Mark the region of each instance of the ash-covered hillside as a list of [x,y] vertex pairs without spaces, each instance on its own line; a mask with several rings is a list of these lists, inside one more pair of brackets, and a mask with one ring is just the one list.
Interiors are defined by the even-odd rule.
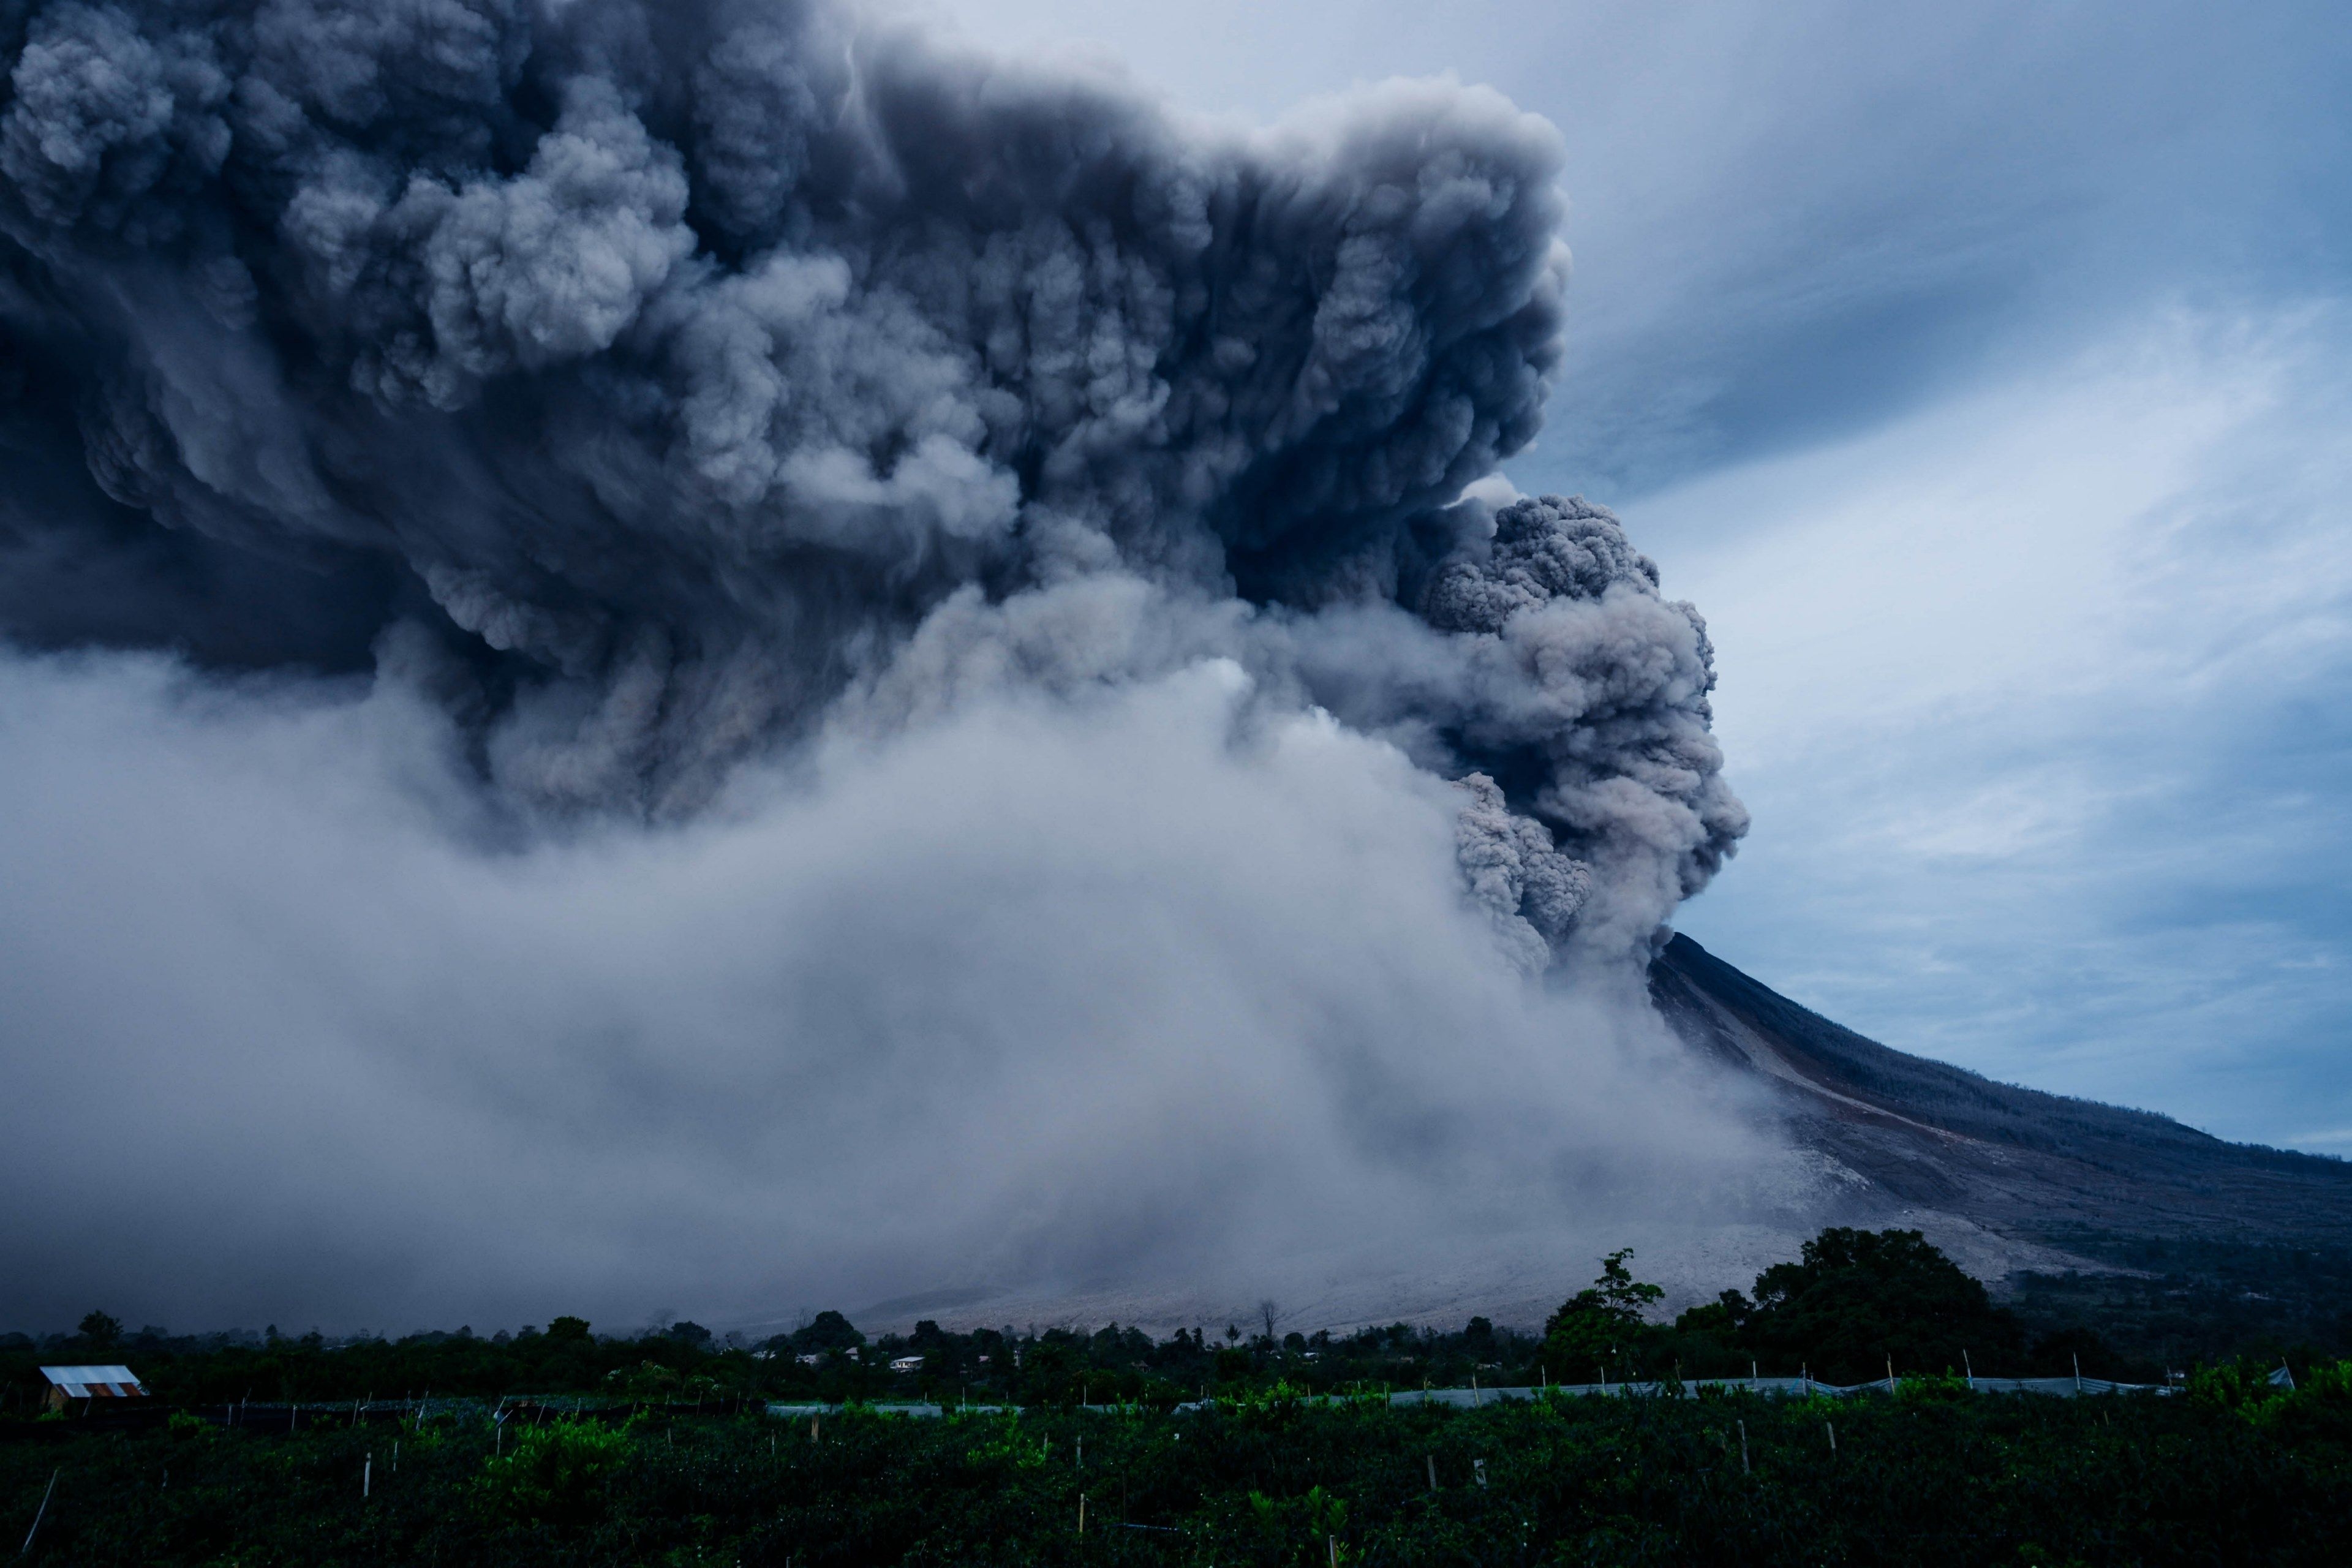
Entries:
[[2219,1320],[2286,1339],[2342,1337],[2352,1319],[2344,1307],[2352,1276],[2352,1162],[2221,1141],[2160,1115],[2019,1088],[1880,1045],[1792,1003],[1678,933],[1651,965],[1650,991],[1664,1018],[1688,1043],[1765,1080],[1798,1140],[1833,1171],[1856,1217],[1893,1216],[1972,1243],[1977,1272],[2005,1271],[2007,1289],[2053,1313],[2096,1317],[2144,1340],[2184,1345],[2210,1335]]

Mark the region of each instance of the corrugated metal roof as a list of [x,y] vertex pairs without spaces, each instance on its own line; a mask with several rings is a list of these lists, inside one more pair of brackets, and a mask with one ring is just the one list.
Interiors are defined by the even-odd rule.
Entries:
[[111,1397],[145,1397],[146,1392],[126,1365],[98,1365],[44,1366],[39,1369],[47,1381],[72,1398]]

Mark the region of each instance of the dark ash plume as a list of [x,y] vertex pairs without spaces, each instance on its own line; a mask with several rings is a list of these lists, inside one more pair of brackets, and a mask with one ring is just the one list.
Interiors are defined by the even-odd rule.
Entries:
[[1602,510],[1548,498],[1490,509],[1463,493],[1533,436],[1561,356],[1557,134],[1487,90],[1393,83],[1255,136],[1198,131],[1120,88],[983,59],[819,4],[317,0],[18,3],[0,24],[0,634],[39,646],[165,646],[222,666],[378,670],[428,690],[465,724],[500,796],[530,807],[678,816],[708,802],[736,762],[830,725],[901,724],[976,684],[1065,688],[1119,680],[1220,655],[1469,784],[1460,843],[1473,887],[1532,966],[1562,946],[1630,953],[1716,868],[1745,826],[1709,735],[1705,632]]
[[1487,552],[1457,555],[1440,567],[1421,599],[1429,624],[1466,639],[1452,650],[1485,670],[1454,718],[1464,752],[1533,779],[1529,807],[1549,830],[1516,816],[1496,822],[1503,793],[1481,773],[1469,776],[1479,805],[1464,817],[1465,867],[1506,862],[1499,849],[1507,835],[1517,844],[1515,871],[1523,917],[1555,945],[1578,926],[1607,931],[1603,950],[1629,948],[1660,926],[1679,901],[1703,889],[1748,826],[1746,813],[1720,777],[1721,753],[1708,729],[1713,653],[1701,618],[1690,604],[1661,599],[1655,564],[1632,548],[1613,514],[1580,500],[1520,500],[1500,510]]

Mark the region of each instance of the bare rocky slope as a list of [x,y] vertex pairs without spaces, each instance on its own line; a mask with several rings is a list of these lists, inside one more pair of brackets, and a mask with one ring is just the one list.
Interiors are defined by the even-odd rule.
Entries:
[[2224,1142],[2159,1115],[2019,1088],[1882,1046],[1791,1002],[1678,934],[1652,963],[1650,989],[1663,1016],[1687,1043],[1762,1079],[1780,1106],[1797,1140],[1846,1175],[1853,1223],[1893,1220],[1977,1244],[1951,1248],[2008,1294],[2056,1318],[2077,1317],[2150,1351],[2265,1333],[2282,1342],[2330,1342],[2352,1331],[2352,1162]]
[[2017,1239],[2063,1246],[2114,1236],[2352,1248],[2352,1162],[2221,1141],[2159,1115],[2018,1088],[1884,1047],[1790,1002],[1679,934],[1653,963],[1650,988],[1663,1016],[1685,1041],[1769,1080],[1806,1143],[1851,1171],[1873,1193],[1902,1205],[1949,1211]]

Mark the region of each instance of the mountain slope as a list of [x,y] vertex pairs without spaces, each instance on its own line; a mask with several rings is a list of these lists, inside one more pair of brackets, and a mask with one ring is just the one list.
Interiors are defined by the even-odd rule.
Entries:
[[1108,1279],[1094,1285],[973,1286],[851,1306],[866,1331],[909,1328],[923,1316],[953,1324],[1129,1322],[1153,1330],[1248,1320],[1258,1299],[1272,1296],[1304,1327],[1340,1330],[1400,1320],[1453,1330],[1473,1313],[1530,1329],[1590,1277],[1600,1251],[1637,1239],[1644,1276],[1665,1286],[1674,1305],[1706,1300],[1794,1254],[1822,1225],[1915,1227],[2021,1308],[2036,1334],[2079,1326],[2130,1357],[2133,1373],[2249,1344],[2352,1343],[2352,1163],[2227,1142],[2154,1114],[2017,1088],[1879,1045],[1801,1007],[1677,935],[1651,964],[1650,992],[1664,1019],[1690,1046],[1754,1083],[1811,1170],[1802,1198],[1775,1212],[1594,1237],[1591,1251],[1560,1248],[1552,1232],[1495,1236],[1470,1226],[1399,1254],[1385,1247],[1291,1258],[1242,1292],[1213,1281]]
[[2352,1163],[2221,1141],[2158,1115],[2017,1088],[1881,1046],[1787,1000],[1678,933],[1652,964],[1650,985],[1660,1012],[1685,1041],[1763,1079],[1781,1105],[1801,1142],[1853,1175],[1864,1203],[1941,1213],[2009,1238],[2119,1262],[2150,1256],[2145,1243],[2352,1252]]

